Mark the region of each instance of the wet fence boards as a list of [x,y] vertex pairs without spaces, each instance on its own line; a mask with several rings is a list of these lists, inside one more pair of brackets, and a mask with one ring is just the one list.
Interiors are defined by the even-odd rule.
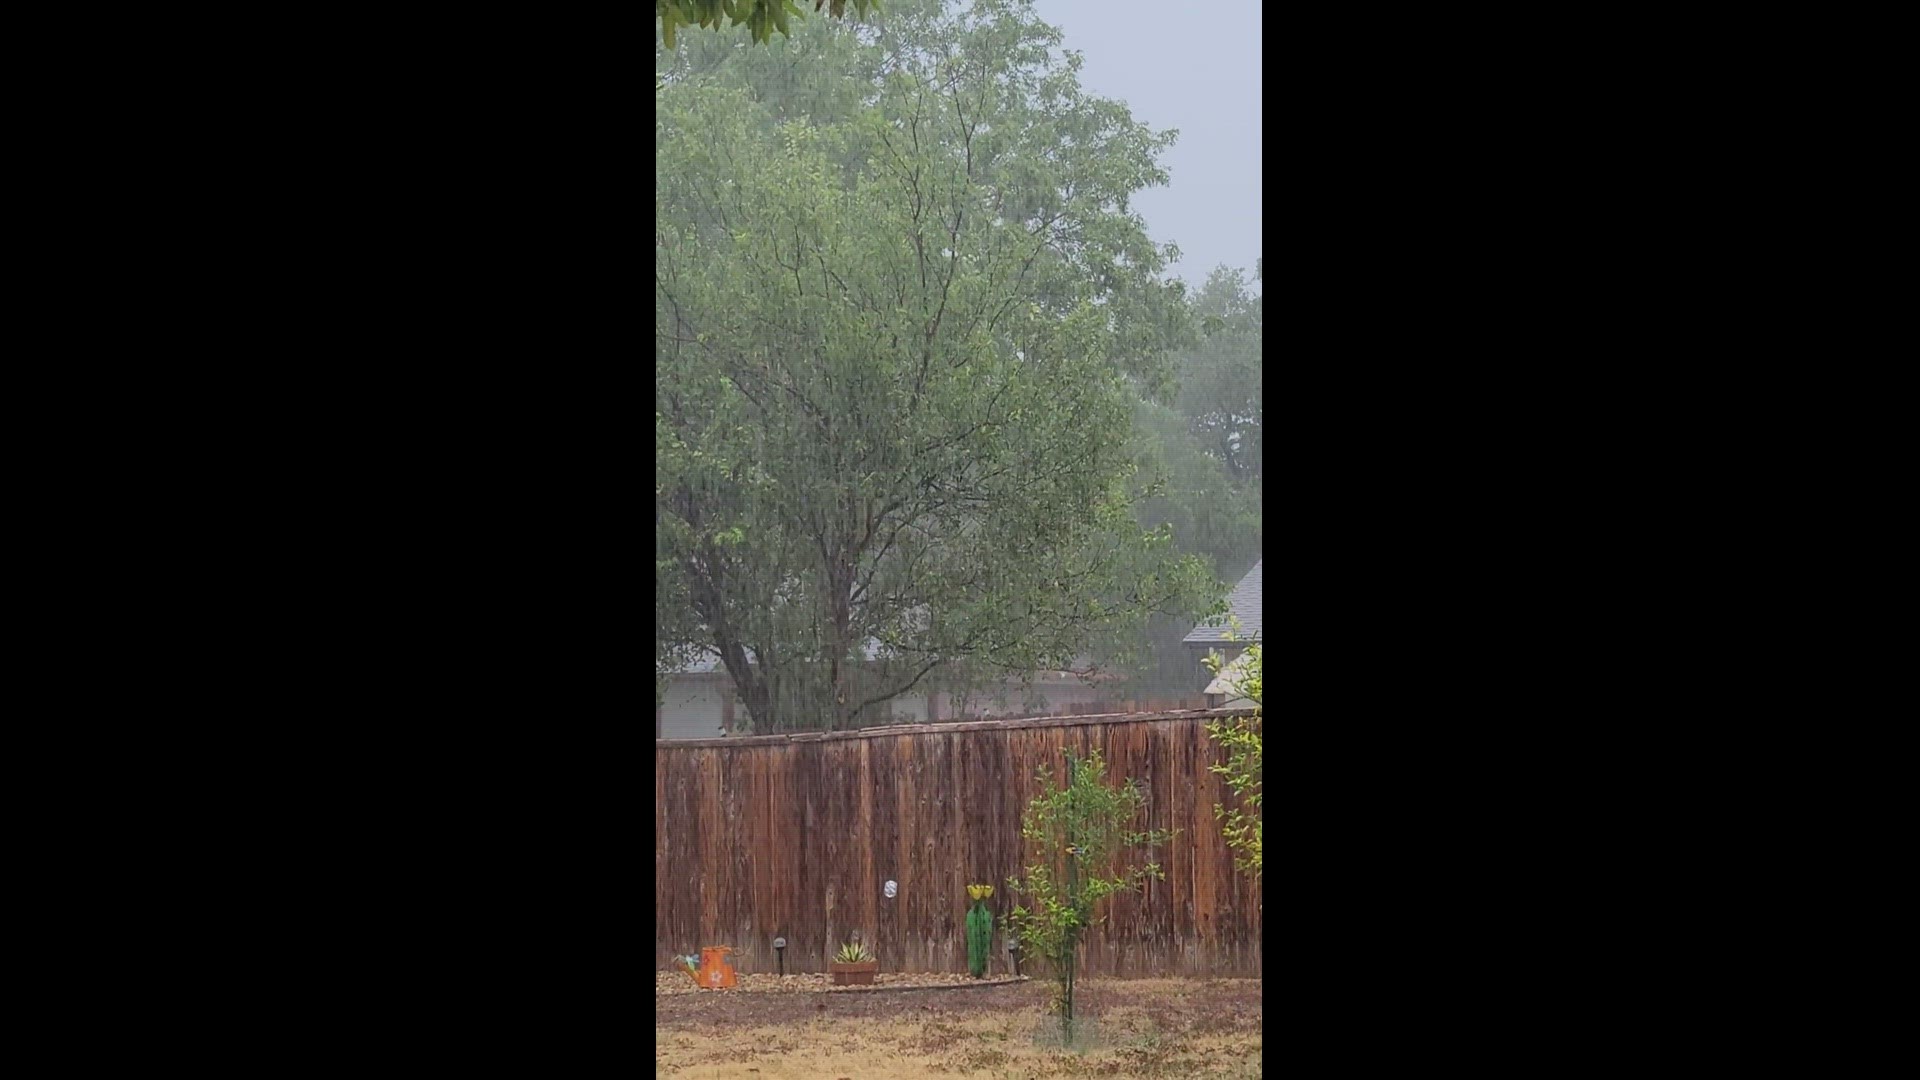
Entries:
[[[1161,864],[1167,879],[1106,901],[1080,952],[1082,974],[1124,976],[1259,976],[1261,899],[1258,878],[1235,870],[1212,805],[1229,796],[1222,779],[1208,770],[1227,756],[1204,730],[1208,720],[1245,714],[1242,709],[908,725],[846,732],[656,742],[656,967],[709,944],[731,946],[731,962],[742,972],[776,971],[772,939],[784,935],[787,972],[825,972],[832,952],[856,936],[875,952],[883,972],[964,972],[966,884],[992,883],[996,931],[991,976],[1008,974],[999,919],[1016,901],[1005,885],[1036,856],[1019,835],[1021,813],[1041,789],[1036,774],[1043,764],[1061,776],[1064,750],[1101,750],[1111,779],[1132,778],[1146,795],[1145,828],[1179,830],[1171,842],[1135,855]],[[882,895],[886,880],[899,882],[895,899]]]

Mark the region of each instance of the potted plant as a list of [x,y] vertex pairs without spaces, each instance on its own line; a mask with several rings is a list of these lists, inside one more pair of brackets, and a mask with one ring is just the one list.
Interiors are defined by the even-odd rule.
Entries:
[[873,985],[877,971],[877,960],[865,946],[857,943],[848,943],[843,946],[830,964],[833,982],[836,986],[859,985]]

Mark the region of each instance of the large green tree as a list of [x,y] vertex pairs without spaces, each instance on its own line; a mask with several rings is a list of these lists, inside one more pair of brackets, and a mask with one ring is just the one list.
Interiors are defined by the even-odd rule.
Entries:
[[1205,453],[1219,462],[1234,481],[1243,485],[1257,485],[1262,473],[1263,429],[1262,388],[1262,308],[1260,296],[1243,271],[1221,267],[1215,270],[1193,298],[1194,311],[1203,331],[1198,345],[1181,358],[1177,409],[1188,418],[1190,428]]
[[[722,26],[747,26],[755,42],[766,43],[775,30],[786,36],[794,19],[804,18],[804,9],[792,0],[656,0],[656,15],[662,39],[667,49],[675,48],[678,27],[693,25],[718,31]],[[813,9],[817,11],[824,9],[835,18],[844,17],[849,0],[814,0]],[[856,15],[864,17],[872,10],[880,9],[876,0],[851,0]]]
[[[1168,528],[1177,551],[1202,556],[1225,584],[1235,583],[1259,559],[1261,544],[1261,299],[1243,272],[1221,266],[1190,299],[1194,335],[1179,353],[1175,378],[1177,390],[1169,404],[1144,398],[1135,407],[1136,460],[1144,498],[1139,504],[1139,521],[1147,528]],[[1141,694],[1194,693],[1205,683],[1206,675],[1182,640],[1193,624],[1171,616],[1157,616],[1149,623],[1147,658],[1133,667],[1131,685]]]
[[1180,288],[1161,279],[1168,252],[1150,243],[1128,197],[1167,178],[1156,158],[1172,138],[1135,122],[1123,105],[1084,93],[1057,31],[1036,20],[1028,0],[985,0],[962,12],[929,0],[900,0],[881,33],[793,40],[836,62],[817,77],[853,79],[858,91],[818,96],[796,108],[778,93],[778,56],[726,57],[656,95],[656,417],[659,602],[683,604],[655,620],[675,650],[718,654],[758,730],[864,724],[891,698],[958,671],[981,680],[1124,658],[1155,611],[1189,619],[1218,607],[1219,584],[1202,561],[1174,553],[1168,532],[1138,525],[1131,425],[1136,385],[1168,386],[1167,349],[1185,333],[1187,310]]

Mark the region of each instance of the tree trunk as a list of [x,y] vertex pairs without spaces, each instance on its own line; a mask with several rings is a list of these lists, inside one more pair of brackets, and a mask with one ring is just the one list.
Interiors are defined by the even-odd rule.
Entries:
[[864,642],[853,643],[851,599],[853,580],[852,568],[844,557],[829,558],[826,570],[829,624],[829,675],[827,689],[829,701],[825,703],[828,730],[842,730],[852,726],[853,713],[862,699],[863,687],[855,676],[865,655]]

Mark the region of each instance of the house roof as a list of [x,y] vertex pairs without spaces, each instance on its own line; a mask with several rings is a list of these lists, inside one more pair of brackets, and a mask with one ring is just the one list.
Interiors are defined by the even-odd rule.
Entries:
[[[1215,620],[1215,625],[1201,624],[1195,626],[1183,639],[1186,644],[1223,644],[1229,641],[1229,633],[1233,633],[1233,639],[1243,642],[1262,639],[1262,561],[1257,563],[1241,580],[1227,597],[1228,613]],[[1234,628],[1230,620],[1239,622],[1238,629]]]

